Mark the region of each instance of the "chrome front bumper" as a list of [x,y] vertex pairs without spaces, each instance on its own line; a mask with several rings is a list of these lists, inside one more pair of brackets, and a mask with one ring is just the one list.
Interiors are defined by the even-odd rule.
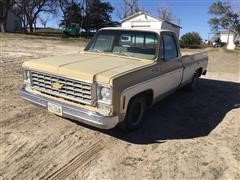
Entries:
[[54,103],[60,105],[62,108],[62,117],[68,118],[71,119],[96,127],[103,129],[110,129],[115,127],[118,123],[118,116],[104,116],[96,112],[90,111],[74,106],[70,105],[54,100],[35,94],[29,92],[24,89],[23,88],[20,92],[22,97],[26,100],[46,108],[48,107],[48,102]]

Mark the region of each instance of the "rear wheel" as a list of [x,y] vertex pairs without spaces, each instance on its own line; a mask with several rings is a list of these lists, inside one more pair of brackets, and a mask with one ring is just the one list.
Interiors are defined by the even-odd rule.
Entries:
[[143,122],[143,118],[146,110],[146,101],[144,97],[140,96],[133,98],[129,103],[127,113],[125,119],[120,126],[121,129],[129,131],[132,131],[136,129],[141,126]]
[[186,89],[192,91],[196,89],[198,82],[199,76],[199,72],[197,72],[199,71],[195,72],[191,82],[190,84],[186,85]]

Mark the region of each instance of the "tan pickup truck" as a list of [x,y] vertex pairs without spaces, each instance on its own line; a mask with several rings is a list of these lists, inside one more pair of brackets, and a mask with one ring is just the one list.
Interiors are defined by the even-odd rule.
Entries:
[[185,86],[192,90],[196,86],[197,78],[206,73],[206,69],[208,61],[208,57],[206,52],[201,52],[190,55],[182,55],[179,49],[178,40],[173,32],[162,30],[132,29],[113,28],[104,28],[99,31],[80,54],[51,57],[35,60],[27,61],[23,63],[24,86],[20,93],[24,99],[48,109],[48,111],[63,117],[69,118],[89,125],[104,129],[110,129],[118,125],[128,130],[134,130],[142,124],[144,113],[146,109],[179,88]]

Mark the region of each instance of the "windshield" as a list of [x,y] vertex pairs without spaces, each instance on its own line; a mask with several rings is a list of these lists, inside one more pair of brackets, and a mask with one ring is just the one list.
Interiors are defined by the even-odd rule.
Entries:
[[93,52],[118,54],[121,55],[135,57],[139,58],[153,60],[156,56],[156,49],[158,41],[158,35],[155,33],[148,32],[134,31],[118,31],[108,30],[104,30],[99,32],[96,36],[90,43],[85,50]]

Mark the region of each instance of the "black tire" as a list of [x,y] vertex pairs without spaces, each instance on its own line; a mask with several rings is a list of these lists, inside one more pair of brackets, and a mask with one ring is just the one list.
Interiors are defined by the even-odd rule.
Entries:
[[192,91],[196,89],[198,82],[199,76],[199,72],[195,72],[191,81],[191,84],[190,82],[187,86],[186,84],[186,89],[190,91]]
[[120,125],[119,127],[123,130],[126,131],[131,131],[135,130],[141,126],[143,122],[143,120],[147,105],[146,100],[145,98],[141,96],[138,96],[130,100],[128,107],[126,116],[124,120]]

